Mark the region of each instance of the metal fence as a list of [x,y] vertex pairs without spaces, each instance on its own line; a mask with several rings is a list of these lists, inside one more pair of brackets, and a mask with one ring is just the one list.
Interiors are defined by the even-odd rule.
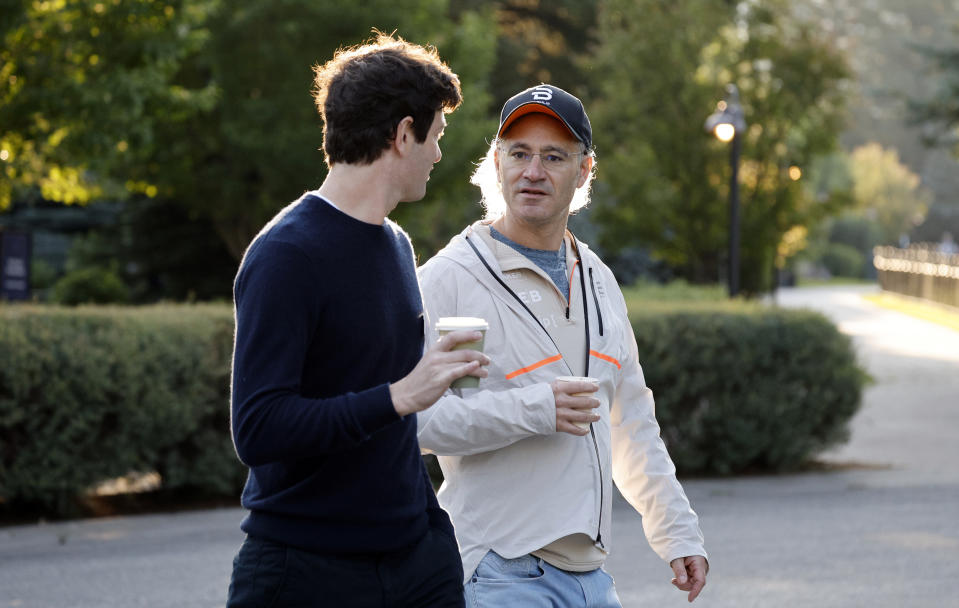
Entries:
[[918,245],[904,249],[887,246],[875,247],[873,262],[878,274],[879,283],[882,289],[959,308],[959,254],[942,252],[931,246]]

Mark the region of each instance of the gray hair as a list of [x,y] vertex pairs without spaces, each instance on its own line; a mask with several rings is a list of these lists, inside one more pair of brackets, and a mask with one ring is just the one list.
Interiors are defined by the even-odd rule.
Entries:
[[[494,139],[485,155],[478,164],[470,179],[471,183],[480,188],[482,195],[482,203],[485,209],[485,220],[496,220],[506,212],[506,205],[497,173],[494,158],[497,147],[501,140]],[[594,151],[586,152],[594,161],[584,184],[575,190],[570,207],[570,215],[588,205],[590,198],[590,190],[596,167],[596,161]]]

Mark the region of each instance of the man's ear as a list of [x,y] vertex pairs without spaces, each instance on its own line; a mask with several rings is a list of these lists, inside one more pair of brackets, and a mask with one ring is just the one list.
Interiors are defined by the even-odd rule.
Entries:
[[584,154],[583,162],[581,164],[580,170],[581,170],[578,182],[577,188],[582,187],[585,183],[593,165],[593,157]]
[[395,137],[393,142],[393,146],[400,155],[404,155],[409,150],[411,145],[416,142],[413,127],[413,118],[410,116],[406,116],[397,124]]

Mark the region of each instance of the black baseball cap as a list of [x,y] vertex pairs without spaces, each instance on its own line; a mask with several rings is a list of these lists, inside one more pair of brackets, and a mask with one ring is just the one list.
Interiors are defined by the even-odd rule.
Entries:
[[550,115],[562,122],[576,139],[583,143],[587,150],[592,150],[591,125],[582,103],[579,99],[560,88],[545,84],[530,88],[510,98],[504,105],[501,112],[500,123],[497,136],[501,137],[508,128],[519,118],[527,114],[536,112]]

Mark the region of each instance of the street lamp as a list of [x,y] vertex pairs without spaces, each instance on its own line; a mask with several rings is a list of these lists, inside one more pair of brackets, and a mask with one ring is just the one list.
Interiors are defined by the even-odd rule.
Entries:
[[729,242],[729,268],[728,287],[730,297],[735,297],[739,291],[739,209],[738,168],[741,143],[741,134],[746,130],[746,124],[740,103],[738,89],[734,84],[727,84],[726,89],[726,99],[718,102],[716,111],[707,118],[704,125],[706,131],[712,133],[721,141],[725,143],[732,142],[730,159],[731,171],[729,198],[730,211]]

